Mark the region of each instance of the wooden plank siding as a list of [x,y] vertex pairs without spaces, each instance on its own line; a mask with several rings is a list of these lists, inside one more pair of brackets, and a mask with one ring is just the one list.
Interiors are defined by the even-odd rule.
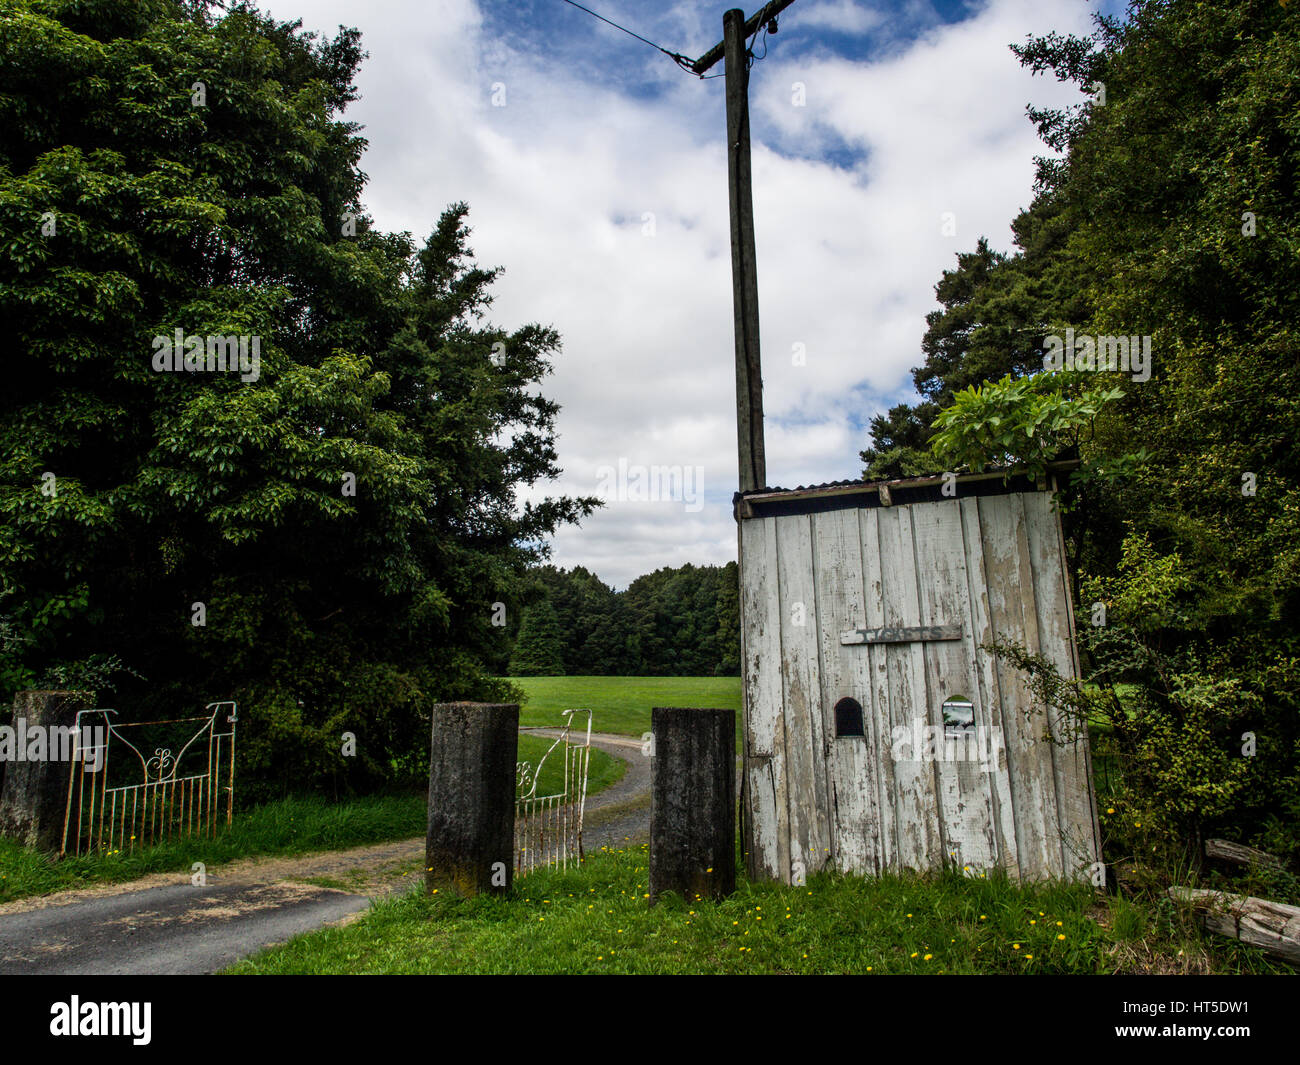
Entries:
[[829,861],[830,847],[827,777],[816,633],[816,596],[810,515],[776,517],[777,570],[781,607],[781,669],[784,685],[786,732],[785,762],[790,779],[787,794],[790,829],[790,862],[801,862],[805,874],[822,870]]
[[[742,799],[750,874],[789,882],[827,867],[867,875],[891,870],[936,868],[954,863],[975,873],[1000,868],[1018,878],[1079,877],[1097,860],[1098,832],[1085,733],[1059,746],[1046,738],[1068,739],[1066,726],[1035,705],[1024,676],[980,647],[999,635],[1050,659],[1064,675],[1077,676],[1078,664],[1060,524],[1048,492],[1014,492],[892,506],[820,508],[740,519],[742,639],[745,733]],[[944,740],[943,702],[955,696],[970,700],[979,741],[960,756],[957,740]],[[862,706],[864,735],[837,737],[834,705],[849,696]],[[890,630],[886,642],[842,642],[853,630]],[[915,747],[927,725],[938,740],[938,759]]]
[[[877,770],[880,756],[880,728],[872,718],[869,692],[872,681],[869,656],[860,648],[842,645],[835,626],[841,617],[864,617],[866,598],[858,510],[840,510],[814,516],[814,552],[818,584],[816,625],[819,639],[821,694],[824,746],[828,769],[831,857],[836,868],[880,871],[876,827],[880,818]],[[836,739],[834,706],[848,692],[863,706],[864,736]]]

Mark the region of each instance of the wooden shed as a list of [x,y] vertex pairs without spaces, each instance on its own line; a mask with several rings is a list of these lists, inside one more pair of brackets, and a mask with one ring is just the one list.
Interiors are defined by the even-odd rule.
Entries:
[[954,865],[975,875],[1000,867],[1015,879],[1082,878],[1098,860],[1099,842],[1086,733],[1035,701],[1024,674],[981,646],[999,637],[1050,659],[1063,676],[1079,675],[1061,525],[1052,504],[1053,472],[1041,483],[997,474],[945,475],[882,483],[850,482],[789,490],[767,488],[738,494],[745,733],[741,810],[749,873],[792,882],[824,868],[863,874]]

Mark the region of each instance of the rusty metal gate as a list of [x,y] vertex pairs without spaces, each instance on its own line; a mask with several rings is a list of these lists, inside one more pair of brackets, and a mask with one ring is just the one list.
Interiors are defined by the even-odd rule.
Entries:
[[[590,740],[592,715],[590,710],[570,710],[563,712],[566,720],[558,735],[535,767],[530,762],[520,761],[516,763],[515,874],[520,876],[535,868],[553,865],[565,868],[582,860],[582,830],[591,746]],[[552,756],[562,761],[559,791],[537,795],[544,770]],[[585,735],[580,728],[575,738],[573,727],[574,714],[586,714]],[[538,727],[520,728],[521,733],[543,731]]]
[[113,709],[80,711],[76,719],[74,756],[71,763],[61,854],[112,853],[184,836],[212,836],[220,826],[230,826],[233,812],[235,738],[237,703],[219,701],[205,706],[206,716],[133,723],[115,722]]

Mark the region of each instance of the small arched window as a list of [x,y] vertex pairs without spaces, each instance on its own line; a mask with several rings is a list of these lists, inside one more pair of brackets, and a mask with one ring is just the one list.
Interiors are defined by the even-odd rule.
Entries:
[[973,705],[972,701],[963,695],[954,695],[946,699],[942,706],[942,712],[945,734],[951,736],[964,736],[973,732],[975,726]]
[[836,737],[857,736],[864,736],[863,710],[860,704],[854,698],[846,697],[839,700],[834,706],[836,733]]

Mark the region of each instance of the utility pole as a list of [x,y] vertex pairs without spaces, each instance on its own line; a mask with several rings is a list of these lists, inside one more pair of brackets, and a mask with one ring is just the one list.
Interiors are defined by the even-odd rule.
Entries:
[[746,42],[756,30],[792,4],[795,0],[772,0],[746,21],[743,10],[731,9],[723,15],[723,40],[690,66],[691,71],[700,76],[723,58],[725,75],[730,218],[735,334],[739,484],[741,493],[766,486],[757,280],[752,195],[748,86],[748,57]]

